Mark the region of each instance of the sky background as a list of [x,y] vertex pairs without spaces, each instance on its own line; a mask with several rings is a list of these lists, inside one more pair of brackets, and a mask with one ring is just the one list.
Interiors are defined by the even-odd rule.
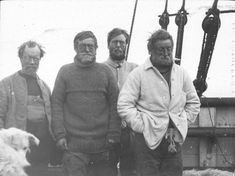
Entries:
[[[115,27],[123,28],[129,31],[131,24],[135,2],[135,0],[9,0],[1,1],[0,18],[0,79],[1,79],[21,69],[20,61],[17,55],[17,48],[24,42],[30,39],[38,41],[44,47],[46,54],[41,60],[38,72],[39,76],[53,89],[55,78],[60,67],[65,64],[72,62],[75,54],[73,47],[73,38],[79,32],[85,30],[92,30],[98,39],[97,62],[103,62],[108,58],[107,39],[107,33]],[[212,97],[235,97],[235,13],[220,14],[221,23],[207,78],[208,88],[203,96]],[[189,14],[187,23],[184,30],[184,37],[181,64],[188,72],[193,81],[196,77],[200,57],[203,35],[203,31],[201,27],[202,21],[205,17],[205,13],[212,5],[214,0],[186,0],[185,8]],[[147,40],[150,36],[152,32],[160,28],[158,15],[162,14],[165,6],[165,0],[138,0],[137,8],[129,52],[128,61],[141,64],[148,58],[147,45]],[[175,13],[181,8],[182,0],[168,0],[168,13]],[[218,7],[221,10],[235,10],[235,1],[219,0]],[[168,30],[173,36],[176,44],[177,27],[175,23],[175,17],[170,17],[170,23],[168,26]]]

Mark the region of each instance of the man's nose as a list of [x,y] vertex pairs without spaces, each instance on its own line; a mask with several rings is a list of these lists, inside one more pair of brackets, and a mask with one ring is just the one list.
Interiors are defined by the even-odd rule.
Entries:
[[122,44],[118,41],[117,40],[116,46],[120,47],[121,45]]
[[168,55],[169,52],[168,52],[167,48],[164,48],[164,55]]
[[85,51],[87,52],[91,51],[90,50],[88,45],[85,45]]
[[116,41],[115,45],[117,46],[115,47],[120,47],[121,46],[121,42],[120,41]]
[[30,63],[33,64],[35,63],[35,60],[32,58],[31,57]]

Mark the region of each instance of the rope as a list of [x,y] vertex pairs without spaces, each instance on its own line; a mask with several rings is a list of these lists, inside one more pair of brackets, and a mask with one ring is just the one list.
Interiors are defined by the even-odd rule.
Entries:
[[207,89],[206,80],[207,75],[209,68],[216,40],[219,28],[220,28],[220,20],[219,16],[220,12],[217,8],[217,4],[218,0],[215,0],[212,8],[209,9],[202,23],[202,27],[204,31],[204,33],[202,47],[199,65],[196,80],[194,80],[194,85],[197,91],[199,97],[201,96],[203,92]]
[[170,143],[168,147],[168,152],[172,153],[176,153],[177,151],[174,139],[175,135],[174,132],[174,128],[169,128],[165,136],[166,139],[168,139]]

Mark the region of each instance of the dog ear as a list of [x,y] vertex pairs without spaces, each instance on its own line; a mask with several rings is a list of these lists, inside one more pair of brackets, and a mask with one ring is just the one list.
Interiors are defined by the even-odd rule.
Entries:
[[38,138],[37,138],[33,135],[29,135],[28,138],[30,146],[37,145],[39,145],[40,142]]
[[15,142],[15,136],[13,136],[13,135],[9,133],[5,133],[3,138],[4,142],[5,143],[9,145],[14,148],[15,148],[14,144],[15,146],[14,140]]

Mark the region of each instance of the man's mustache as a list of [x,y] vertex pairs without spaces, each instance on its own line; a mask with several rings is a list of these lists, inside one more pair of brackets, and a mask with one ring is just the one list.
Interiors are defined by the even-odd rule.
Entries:
[[117,49],[114,49],[114,52],[118,52],[116,51],[124,53],[126,51],[120,48]]
[[28,65],[24,67],[31,68],[38,68],[38,65]]
[[93,56],[95,55],[91,53],[80,53],[80,55],[84,55]]

